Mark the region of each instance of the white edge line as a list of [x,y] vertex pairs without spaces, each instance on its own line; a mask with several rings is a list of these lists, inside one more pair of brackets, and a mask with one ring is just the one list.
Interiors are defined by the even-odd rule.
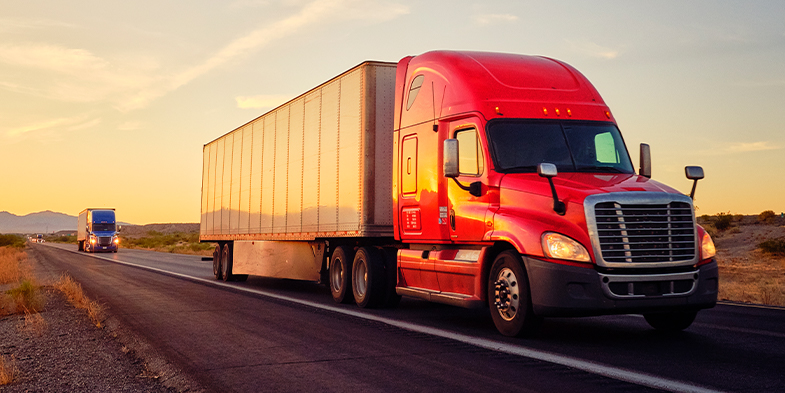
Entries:
[[[196,277],[152,267],[122,261],[92,254],[86,254],[90,256],[111,262],[144,269],[191,280],[273,298],[382,323],[410,331],[449,339],[486,349],[524,357],[569,367],[590,373],[643,386],[675,392],[714,393],[719,391],[697,385],[659,377],[649,374],[633,371],[543,351],[501,343],[486,339],[469,336],[444,330],[395,320],[345,309],[284,296],[259,290],[237,286],[218,281]],[[78,251],[63,248],[55,247],[69,252],[86,255]]]

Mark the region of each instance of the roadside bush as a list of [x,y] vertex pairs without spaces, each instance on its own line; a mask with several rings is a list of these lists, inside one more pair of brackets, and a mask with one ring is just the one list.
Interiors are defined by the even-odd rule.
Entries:
[[25,267],[24,262],[26,258],[26,254],[18,248],[8,247],[0,247],[0,284],[6,284],[16,282],[29,273]]
[[27,313],[35,313],[43,309],[44,300],[37,286],[29,279],[25,279],[20,282],[19,286],[5,292],[15,300],[17,313],[21,310]]
[[776,239],[769,239],[762,242],[758,244],[758,248],[762,250],[763,252],[775,255],[785,256],[785,238],[780,238]]
[[717,230],[722,231],[729,229],[732,225],[733,221],[733,215],[729,213],[719,213],[715,216],[714,220],[713,225]]
[[777,214],[773,211],[771,210],[767,210],[762,212],[758,215],[758,221],[762,222],[763,223],[768,223],[772,222],[775,218]]
[[10,234],[0,234],[0,247],[8,247],[23,248],[25,245],[25,239],[21,236]]
[[16,363],[14,357],[10,357],[6,358],[4,355],[0,355],[0,386],[9,384],[13,382],[15,378],[17,371]]

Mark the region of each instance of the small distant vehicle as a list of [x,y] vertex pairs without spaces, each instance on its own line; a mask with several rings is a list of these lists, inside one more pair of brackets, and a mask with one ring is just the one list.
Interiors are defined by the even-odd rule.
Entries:
[[45,242],[45,238],[44,240],[43,235],[39,234],[38,234],[36,238],[36,242],[40,243],[44,243]]
[[89,208],[82,211],[78,217],[77,234],[78,250],[86,252],[117,252],[119,248],[119,244],[120,240],[118,235],[114,208]]

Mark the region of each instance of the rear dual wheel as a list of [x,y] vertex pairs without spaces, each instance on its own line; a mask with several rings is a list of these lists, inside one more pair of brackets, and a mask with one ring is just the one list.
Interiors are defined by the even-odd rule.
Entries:
[[233,281],[233,275],[232,273],[233,265],[232,244],[224,244],[221,256],[221,278],[226,282]]
[[213,252],[213,271],[214,275],[217,280],[222,280],[222,272],[221,261],[222,253],[221,244],[217,244]]
[[352,248],[338,245],[335,249],[330,260],[329,274],[329,283],[332,297],[336,303],[349,303],[353,300],[352,293],[352,282],[351,278],[352,270],[352,264],[354,257],[354,252]]
[[352,271],[352,290],[354,299],[358,306],[362,308],[372,308],[377,307],[383,304],[385,299],[385,285],[387,281],[385,275],[385,257],[381,250],[374,247],[361,247],[357,252],[353,260]]

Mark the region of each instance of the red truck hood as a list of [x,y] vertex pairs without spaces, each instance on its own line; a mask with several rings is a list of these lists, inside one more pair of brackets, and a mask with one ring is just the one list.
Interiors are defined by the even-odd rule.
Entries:
[[[680,192],[659,182],[640,176],[632,174],[562,173],[553,179],[560,201],[582,204],[586,197],[593,194],[615,192],[653,192],[676,193]],[[547,179],[541,177],[535,173],[523,173],[521,174],[506,174],[503,178],[500,185],[502,197],[508,191],[515,191],[538,195],[551,198],[551,191]]]

